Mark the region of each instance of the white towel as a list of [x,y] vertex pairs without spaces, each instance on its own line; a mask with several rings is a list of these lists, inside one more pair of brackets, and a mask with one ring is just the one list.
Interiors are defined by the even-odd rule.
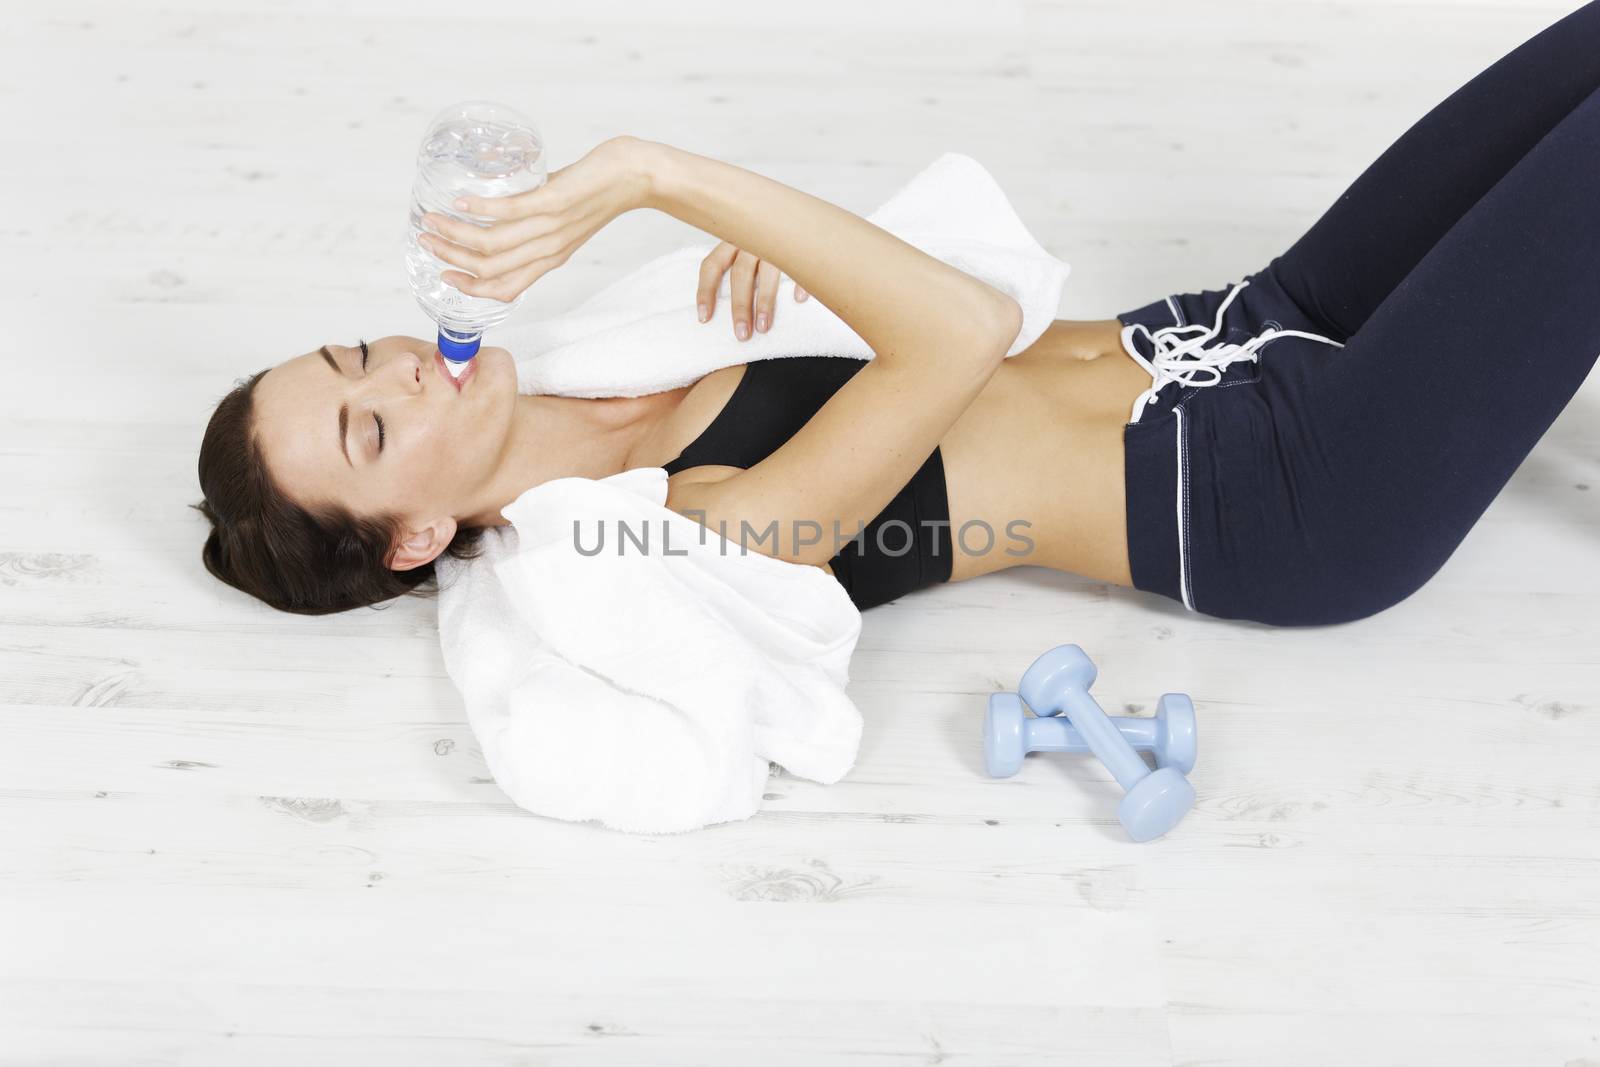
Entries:
[[[511,524],[486,530],[484,555],[474,561],[438,560],[440,637],[445,661],[496,782],[517,804],[535,813],[633,832],[675,832],[748,817],[759,809],[772,761],[800,777],[831,784],[850,770],[858,748],[863,720],[844,690],[862,620],[841,585],[819,569],[767,557],[664,507],[667,472],[652,466],[601,479],[561,478],[530,488],[501,511]],[[780,284],[781,309],[770,332],[732,339],[726,277],[712,323],[699,323],[694,309],[699,264],[712,242],[684,248],[650,261],[570,311],[542,322],[508,324],[491,337],[517,358],[519,391],[578,396],[641,395],[681,386],[724,366],[770,357],[815,354],[873,357],[862,339],[817,299],[794,305],[790,278]],[[1023,327],[1008,355],[1024,350],[1053,322],[1069,267],[1035,243],[990,175],[971,157],[949,152],[936,159],[868,218],[902,239],[1015,297],[1023,310]],[[625,520],[636,536],[646,530],[651,551],[618,550],[617,533]],[[587,555],[604,531],[605,551]]]
[[[440,558],[439,630],[447,670],[464,698],[469,720],[498,786],[522,808],[568,820],[595,820],[629,832],[673,832],[749,817],[758,809],[773,760],[798,776],[830,784],[853,766],[863,725],[859,711],[845,693],[849,661],[860,633],[861,616],[837,581],[821,571],[749,551],[665,506],[667,472],[654,467],[633,469],[604,479],[561,478],[533,487],[502,511],[511,524],[485,531],[485,555],[468,563]],[[625,521],[634,539],[619,537]]]

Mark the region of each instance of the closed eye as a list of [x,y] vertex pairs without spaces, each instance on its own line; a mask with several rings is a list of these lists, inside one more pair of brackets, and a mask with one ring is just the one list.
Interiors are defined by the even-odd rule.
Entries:
[[[378,451],[381,455],[383,450],[386,434],[385,426],[381,416],[374,412],[374,419],[378,434]],[[359,342],[362,354],[362,367],[365,372],[369,361],[370,351],[368,343],[362,338]]]

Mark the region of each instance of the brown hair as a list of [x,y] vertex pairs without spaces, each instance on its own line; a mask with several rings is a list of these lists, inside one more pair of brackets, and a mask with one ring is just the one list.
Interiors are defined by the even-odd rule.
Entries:
[[[201,554],[207,570],[221,581],[283,611],[308,615],[322,615],[375,604],[412,592],[427,595],[416,587],[437,576],[433,561],[410,570],[394,571],[385,564],[402,526],[396,515],[358,516],[335,504],[307,510],[289,499],[271,479],[254,425],[253,392],[266,369],[241,382],[220,401],[205,430],[198,461],[199,482],[205,499],[195,506],[213,524]],[[484,527],[458,528],[445,553],[457,559],[474,559],[481,553]]]

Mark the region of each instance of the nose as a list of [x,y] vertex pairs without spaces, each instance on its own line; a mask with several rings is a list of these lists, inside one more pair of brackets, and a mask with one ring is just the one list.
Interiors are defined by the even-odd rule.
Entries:
[[405,395],[415,395],[424,392],[429,371],[423,359],[413,352],[407,351],[390,360],[385,365],[383,375],[373,376],[375,380],[381,381],[384,391],[397,388]]

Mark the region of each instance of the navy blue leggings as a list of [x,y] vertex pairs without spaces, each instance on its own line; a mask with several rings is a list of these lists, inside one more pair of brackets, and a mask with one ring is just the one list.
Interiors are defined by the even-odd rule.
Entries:
[[1130,551],[1135,586],[1179,600],[1198,613],[1283,625],[1330,624],[1367,617],[1412,595],[1443,565],[1582,384],[1600,355],[1600,0],[1594,0],[1517,47],[1430,111],[1365,170],[1306,234],[1232,295],[1217,289],[1174,295],[1118,317],[1154,329],[1223,319],[1217,342],[1239,342],[1267,329],[1318,333],[1344,347],[1292,336],[1271,339],[1255,360],[1232,364],[1216,384],[1169,383],[1124,431]]

